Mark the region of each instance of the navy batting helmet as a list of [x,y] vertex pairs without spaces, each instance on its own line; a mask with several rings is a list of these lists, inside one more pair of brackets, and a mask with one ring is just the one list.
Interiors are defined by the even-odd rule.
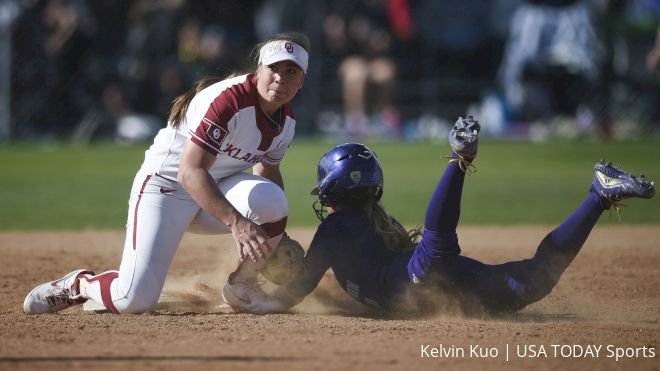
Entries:
[[335,147],[329,151],[319,160],[316,186],[310,194],[318,195],[322,205],[331,206],[344,196],[348,191],[359,188],[372,187],[376,189],[376,201],[382,196],[384,182],[382,169],[375,153],[364,145],[355,143],[347,143]]

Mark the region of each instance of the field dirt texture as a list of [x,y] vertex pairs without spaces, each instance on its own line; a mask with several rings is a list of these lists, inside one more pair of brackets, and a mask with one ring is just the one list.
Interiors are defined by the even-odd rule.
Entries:
[[[0,370],[56,369],[125,370],[164,369],[291,370],[503,370],[660,370],[660,226],[597,225],[583,249],[548,297],[511,316],[492,318],[469,318],[456,313],[440,313],[413,318],[374,313],[354,303],[340,288],[329,271],[314,294],[288,313],[264,316],[218,313],[219,291],[238,259],[230,236],[208,236],[186,235],[177,253],[156,311],[140,315],[118,315],[84,312],[80,306],[56,314],[33,316],[25,315],[21,309],[25,295],[37,284],[58,278],[76,268],[90,268],[98,273],[119,267],[124,235],[121,231],[45,232],[0,232],[2,302],[0,306]],[[458,230],[463,253],[490,264],[531,257],[540,241],[553,228],[535,227],[465,227]],[[288,232],[307,247],[313,235],[313,229],[292,229]]]

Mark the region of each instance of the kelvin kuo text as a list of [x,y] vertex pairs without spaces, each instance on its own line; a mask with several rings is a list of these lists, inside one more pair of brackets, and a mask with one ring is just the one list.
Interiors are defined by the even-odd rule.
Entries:
[[613,345],[601,345],[591,344],[585,345],[551,344],[547,345],[539,344],[520,344],[504,347],[505,352],[501,354],[497,347],[487,347],[473,344],[466,347],[439,344],[438,346],[433,346],[423,343],[420,347],[420,358],[496,358],[501,355],[506,356],[507,361],[510,357],[525,358],[596,358],[603,357],[612,358],[616,361],[626,358],[654,358],[656,354],[655,348],[646,346],[638,347],[621,347]]

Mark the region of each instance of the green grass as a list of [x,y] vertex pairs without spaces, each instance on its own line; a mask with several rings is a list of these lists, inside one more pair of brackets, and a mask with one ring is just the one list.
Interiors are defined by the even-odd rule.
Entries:
[[[603,157],[635,173],[642,172],[652,179],[660,179],[660,145],[656,142],[558,142],[542,144],[482,140],[476,174],[467,177],[463,196],[461,223],[466,224],[558,224],[573,211],[585,197],[592,178],[592,163]],[[0,148],[0,230],[123,228],[126,217],[128,195],[133,177],[140,165],[147,145],[120,147],[109,143],[86,148],[65,146],[46,148],[22,145]],[[449,152],[448,145],[389,143],[370,143],[381,159],[385,175],[385,193],[383,201],[388,210],[406,225],[422,224],[427,202],[447,161],[441,157]],[[317,222],[311,207],[314,198],[308,194],[315,182],[316,162],[335,143],[298,140],[293,144],[282,166],[290,207],[290,226],[315,226]],[[622,213],[623,224],[660,224],[660,197],[652,200],[630,200]],[[619,223],[615,213],[611,219],[606,213],[600,223]]]

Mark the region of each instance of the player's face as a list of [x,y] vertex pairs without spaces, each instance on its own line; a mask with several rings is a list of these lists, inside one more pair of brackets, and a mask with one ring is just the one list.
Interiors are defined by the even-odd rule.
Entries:
[[257,89],[261,98],[262,108],[270,114],[278,109],[281,105],[290,102],[303,84],[304,74],[303,70],[291,61],[282,61],[269,65],[260,65],[257,71]]

